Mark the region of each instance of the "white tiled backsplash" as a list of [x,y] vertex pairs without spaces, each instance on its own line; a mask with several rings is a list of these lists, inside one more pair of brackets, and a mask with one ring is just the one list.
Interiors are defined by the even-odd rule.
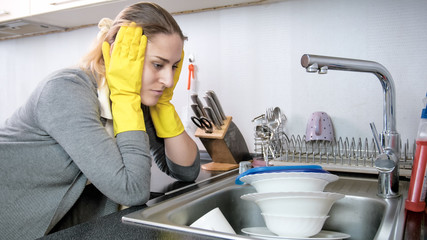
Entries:
[[[415,138],[421,110],[421,100],[427,92],[427,76],[423,70],[427,60],[427,1],[421,0],[402,1],[398,0],[367,0],[355,1],[333,0],[290,0],[272,4],[174,16],[189,39],[185,44],[186,58],[180,80],[175,91],[174,104],[189,132],[196,130],[189,119],[192,113],[189,107],[191,92],[197,92],[202,96],[206,90],[213,89],[220,98],[226,114],[231,116],[242,132],[251,151],[254,147],[252,118],[264,113],[266,107],[279,106],[287,118],[285,129],[288,134],[304,134],[307,121],[312,112],[325,111],[331,116],[337,136],[362,138],[371,137],[369,122],[375,122],[378,129],[382,129],[382,117],[383,95],[380,83],[373,74],[331,71],[324,75],[306,73],[300,64],[300,58],[305,53],[377,61],[387,68],[395,80],[396,96],[397,128],[403,140]],[[97,33],[96,26],[73,31],[0,42],[0,121],[4,121],[24,101],[38,82],[49,73],[59,68],[75,65],[79,59],[88,49]],[[188,56],[191,52],[195,56],[196,78],[190,91],[186,90],[188,74]]]

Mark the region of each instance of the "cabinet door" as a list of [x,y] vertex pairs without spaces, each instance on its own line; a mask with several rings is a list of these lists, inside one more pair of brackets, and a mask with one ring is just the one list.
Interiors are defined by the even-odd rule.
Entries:
[[119,2],[123,0],[30,0],[31,2],[31,7],[30,11],[31,15],[35,15],[45,13],[58,11],[60,10],[76,8],[89,6],[95,4],[114,2]]
[[4,21],[16,19],[24,17],[29,15],[30,13],[30,0],[20,0],[16,1],[6,0],[0,0],[0,21]]

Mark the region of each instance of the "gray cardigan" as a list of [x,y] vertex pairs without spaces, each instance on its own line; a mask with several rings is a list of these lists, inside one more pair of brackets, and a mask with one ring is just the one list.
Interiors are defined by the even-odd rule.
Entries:
[[101,192],[114,202],[128,206],[144,204],[149,198],[150,178],[150,171],[152,156],[160,169],[169,175],[183,181],[193,181],[198,175],[200,167],[199,153],[192,167],[185,167],[177,165],[165,157],[163,140],[156,137],[154,128],[147,108],[143,108],[148,132],[134,131],[119,133],[115,139],[110,137],[103,126],[97,94],[97,88],[95,80],[83,71],[78,69],[64,69],[51,75],[38,86],[26,103],[13,114],[0,128],[0,236],[5,239],[33,239],[47,234],[75,203],[83,191],[88,180]]

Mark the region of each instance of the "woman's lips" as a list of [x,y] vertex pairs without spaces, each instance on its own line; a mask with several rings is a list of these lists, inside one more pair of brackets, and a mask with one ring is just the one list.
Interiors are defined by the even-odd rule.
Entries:
[[163,90],[152,90],[155,95],[161,96],[163,94]]

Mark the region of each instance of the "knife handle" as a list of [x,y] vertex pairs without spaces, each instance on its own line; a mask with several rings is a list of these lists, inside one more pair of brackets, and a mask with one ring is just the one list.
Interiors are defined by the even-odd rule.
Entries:
[[207,106],[204,107],[206,114],[207,112],[208,118],[209,119],[214,123],[214,124],[217,129],[219,130],[223,129],[221,127],[221,125],[219,121],[214,113],[213,109]]
[[216,93],[212,90],[209,90],[205,93],[212,98],[214,102],[217,107],[220,114],[223,120],[226,120],[227,118],[222,107],[218,97],[217,97]]
[[198,104],[193,103],[192,105],[191,103],[191,107],[194,113],[197,118],[203,117],[202,111],[201,110],[198,105]]
[[204,95],[204,98],[208,106],[212,109],[215,116],[218,120],[220,124],[221,125],[225,124],[224,123],[222,118],[217,107],[216,107],[215,103],[212,98],[206,95],[205,97]]
[[191,95],[191,100],[192,98],[193,103],[197,104],[199,108],[202,113],[203,116],[207,118],[208,117],[206,113],[204,108],[202,107],[204,107],[198,96],[199,95],[195,93]]

